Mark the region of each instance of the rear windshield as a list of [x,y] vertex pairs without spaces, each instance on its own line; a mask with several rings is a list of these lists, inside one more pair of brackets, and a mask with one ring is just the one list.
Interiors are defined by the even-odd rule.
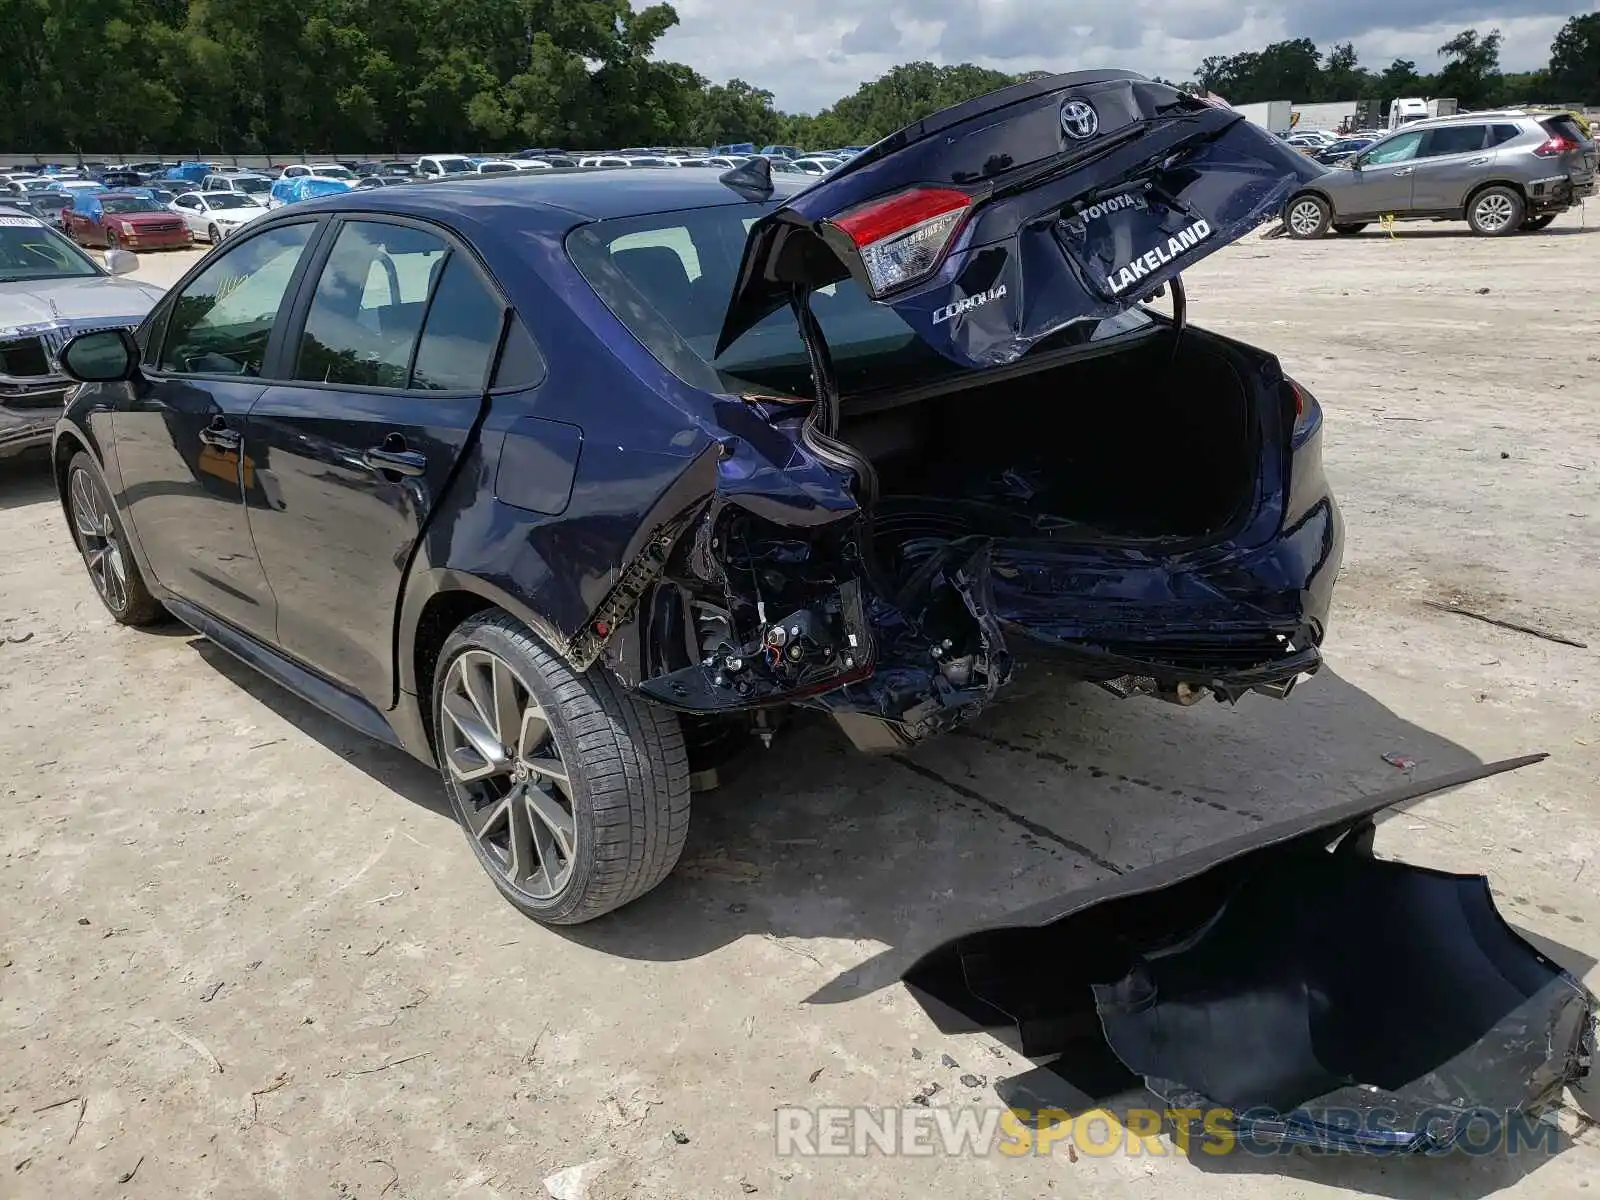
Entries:
[[[792,313],[781,309],[744,334],[718,359],[713,356],[750,226],[773,206],[754,202],[602,221],[578,227],[566,242],[573,263],[610,309],[663,365],[693,386],[709,391],[738,391],[751,385],[796,396],[812,395],[808,360]],[[810,303],[829,344],[841,391],[849,393],[927,383],[962,370],[926,345],[890,307],[872,302],[852,278],[815,292]],[[1081,321],[1035,347],[1036,354],[1148,328],[1152,318],[1137,309],[1109,321]]]
[[1588,140],[1581,127],[1570,115],[1558,115],[1544,119],[1541,123],[1546,130],[1553,136],[1559,136],[1580,144]]

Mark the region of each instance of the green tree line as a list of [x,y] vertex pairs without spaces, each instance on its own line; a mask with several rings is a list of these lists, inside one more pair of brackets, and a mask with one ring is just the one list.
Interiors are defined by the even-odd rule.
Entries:
[[[262,152],[357,150],[396,152],[548,146],[707,145],[734,140],[822,147],[869,143],[932,111],[1043,71],[1014,76],[968,64],[904,63],[817,114],[783,114],[768,91],[741,78],[713,84],[686,65],[654,58],[655,44],[679,19],[669,3],[635,9],[629,0],[0,0],[0,146],[15,150]],[[1304,38],[1201,63],[1193,83],[1233,101],[1451,95],[1467,106],[1530,99],[1600,102],[1600,13],[1569,20],[1554,43],[1548,68],[1520,76],[1499,71],[1500,34],[1465,31],[1441,49],[1444,65],[1436,76],[1419,75],[1416,63],[1398,61],[1377,72],[1361,67],[1348,43],[1324,53]]]
[[1529,72],[1503,73],[1500,65],[1501,31],[1482,33],[1475,29],[1463,30],[1437,49],[1442,65],[1436,73],[1424,73],[1413,59],[1397,59],[1377,71],[1362,66],[1351,43],[1339,43],[1325,53],[1308,38],[1276,42],[1258,51],[1206,58],[1197,69],[1193,86],[1214,92],[1235,104],[1286,98],[1299,103],[1368,99],[1387,102],[1399,97],[1452,97],[1465,109],[1541,101],[1600,105],[1600,12],[1570,18],[1554,38],[1547,66]]

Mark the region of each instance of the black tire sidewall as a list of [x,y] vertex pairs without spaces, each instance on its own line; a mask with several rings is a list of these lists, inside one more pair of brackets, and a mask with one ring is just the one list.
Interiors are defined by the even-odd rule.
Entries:
[[93,589],[108,613],[119,623],[133,625],[147,624],[161,613],[159,606],[149,594],[131,549],[121,517],[110,497],[110,492],[92,456],[80,450],[69,462],[66,479],[66,502],[69,529],[87,573],[88,567],[86,550],[76,523],[72,488],[75,477],[81,473],[87,476],[96,496],[109,514],[125,573],[126,604],[120,612],[113,608],[97,587]]
[[1541,215],[1525,217],[1521,227],[1523,232],[1537,232],[1549,227],[1559,214],[1543,214]]
[[[1492,237],[1507,236],[1521,231],[1523,222],[1526,218],[1526,205],[1521,196],[1512,188],[1502,185],[1491,185],[1473,194],[1467,205],[1467,221],[1474,235]],[[1504,228],[1492,231],[1480,228],[1475,218],[1476,209],[1486,195],[1499,192],[1505,195],[1513,202],[1513,217]]]
[[468,826],[464,807],[468,798],[445,764],[440,742],[438,759],[453,813],[479,861],[501,894],[522,912],[542,922],[564,923],[579,907],[595,873],[597,834],[587,778],[580,768],[579,748],[565,718],[556,688],[535,658],[500,624],[470,620],[447,638],[435,668],[431,709],[435,729],[440,737],[443,729],[442,695],[451,666],[468,650],[484,650],[504,660],[544,710],[554,740],[569,773],[575,829],[575,859],[568,885],[551,901],[537,901],[512,888]]
[[[1284,210],[1284,224],[1291,238],[1298,240],[1312,240],[1325,236],[1332,224],[1332,210],[1327,202],[1315,194],[1302,194],[1291,198]],[[1318,225],[1312,232],[1303,234],[1296,232],[1289,218],[1295,207],[1308,202],[1315,203],[1319,209],[1320,217]]]

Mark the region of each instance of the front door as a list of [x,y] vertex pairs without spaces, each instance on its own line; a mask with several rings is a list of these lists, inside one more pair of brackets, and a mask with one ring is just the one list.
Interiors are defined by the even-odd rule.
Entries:
[[271,640],[275,624],[274,603],[248,529],[244,496],[259,487],[260,454],[245,441],[245,416],[266,388],[260,378],[278,317],[317,225],[310,220],[278,227],[231,247],[167,300],[152,329],[139,380],[132,385],[130,399],[112,417],[126,510],[156,579],[173,593],[258,638]]
[[1382,141],[1358,157],[1360,177],[1353,187],[1337,193],[1338,219],[1387,214],[1405,215],[1411,211],[1415,161],[1424,135],[1424,131],[1411,131]]
[[250,503],[250,526],[278,604],[277,643],[287,652],[382,709],[395,703],[394,623],[401,587],[419,537],[476,428],[506,309],[465,252],[433,229],[381,218],[346,219],[338,226],[305,311],[286,336],[281,375],[294,381],[271,385],[251,412],[245,440],[264,455],[261,498]]
[[1418,213],[1439,212],[1458,212],[1464,208],[1468,191],[1484,180],[1493,161],[1495,151],[1486,148],[1489,126],[1482,124],[1441,126],[1427,132],[1416,158],[1412,200],[1412,209]]

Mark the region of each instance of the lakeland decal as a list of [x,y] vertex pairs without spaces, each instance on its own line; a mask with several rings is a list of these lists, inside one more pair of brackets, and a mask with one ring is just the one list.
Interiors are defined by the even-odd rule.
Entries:
[[1213,230],[1206,220],[1202,219],[1181,230],[1164,244],[1158,246],[1107,276],[1106,283],[1111,296],[1120,295],[1143,279],[1167,265],[1213,234]]

